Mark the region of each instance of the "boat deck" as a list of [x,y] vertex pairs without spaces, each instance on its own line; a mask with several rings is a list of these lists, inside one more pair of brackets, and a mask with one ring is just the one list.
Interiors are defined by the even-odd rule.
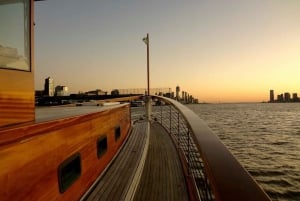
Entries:
[[152,123],[150,129],[150,140],[148,153],[141,179],[135,195],[134,200],[138,201],[141,200],[145,201],[158,200],[163,200],[182,201],[189,200],[184,177],[180,161],[178,157],[176,149],[171,139],[168,134],[160,124],[156,123]]
[[118,200],[124,200],[130,187],[129,185],[133,179],[134,174],[137,169],[138,164],[142,156],[142,150],[145,146],[147,133],[147,122],[142,122],[134,126],[130,136],[126,143],[112,163],[107,169],[101,176],[96,185],[94,185],[88,194],[82,200],[92,201],[103,200],[109,201]]
[[[146,200],[166,200],[181,201],[188,200],[188,195],[183,174],[181,165],[175,148],[167,132],[157,123],[152,123],[150,126],[150,135],[147,135],[148,125],[145,121],[138,121],[133,127],[132,133],[124,146],[111,165],[99,179],[97,183],[91,190],[82,200],[96,201],[97,200],[133,200]],[[139,168],[143,160],[143,152],[145,155],[144,167],[141,173]]]

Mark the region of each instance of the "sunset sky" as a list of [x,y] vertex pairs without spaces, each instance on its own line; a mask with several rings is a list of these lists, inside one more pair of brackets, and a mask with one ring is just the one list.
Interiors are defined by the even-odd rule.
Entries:
[[110,1],[94,0],[49,0],[35,3],[35,83],[36,89],[43,89],[44,79],[49,76],[53,78],[56,85],[67,85],[72,92],[84,91],[98,89],[109,91],[116,88],[146,88],[146,46],[142,40],[148,32],[150,36],[150,80],[151,88],[170,87],[174,90],[177,85],[183,90],[188,92],[203,102],[234,102],[265,101],[269,100],[269,90],[274,89],[275,95],[284,92],[297,93],[300,97],[300,0],[193,0],[188,1],[176,0],[114,0]]

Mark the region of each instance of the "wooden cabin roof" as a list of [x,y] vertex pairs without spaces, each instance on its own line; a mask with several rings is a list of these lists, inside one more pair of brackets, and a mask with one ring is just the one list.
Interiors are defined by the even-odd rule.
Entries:
[[36,107],[35,112],[35,122],[38,123],[46,121],[56,120],[62,118],[72,117],[87,114],[104,111],[107,110],[119,107],[122,106],[119,104],[103,106],[97,106],[95,103],[94,105],[90,105],[84,106],[86,105],[80,106],[60,106],[54,107],[56,106],[50,107]]

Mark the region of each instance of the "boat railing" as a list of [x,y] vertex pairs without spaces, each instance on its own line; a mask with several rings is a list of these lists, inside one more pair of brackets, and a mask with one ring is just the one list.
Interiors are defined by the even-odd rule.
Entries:
[[183,163],[183,167],[186,177],[186,179],[190,193],[190,197],[194,197],[193,200],[209,201],[214,200],[226,200],[230,201],[239,200],[247,201],[254,200],[271,200],[268,196],[219,139],[204,122],[198,115],[184,105],[175,100],[159,96],[152,96],[152,99],[155,99],[164,104],[152,107],[152,118],[163,126],[170,134],[176,145],[178,152]]

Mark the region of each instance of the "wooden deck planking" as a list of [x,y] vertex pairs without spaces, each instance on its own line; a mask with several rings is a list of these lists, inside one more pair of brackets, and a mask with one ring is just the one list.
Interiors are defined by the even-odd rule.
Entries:
[[146,132],[147,126],[146,121],[142,123],[138,123],[134,126],[131,134],[128,140],[125,145],[108,170],[104,174],[99,181],[92,191],[84,200],[90,201],[103,200],[122,200],[126,194],[129,187],[130,182],[134,174],[141,156],[142,150],[144,148],[146,139]]
[[[189,200],[181,165],[175,148],[167,132],[157,123],[152,123],[150,131],[150,142],[147,157],[141,179],[133,200],[163,200],[182,201]],[[144,147],[146,139],[145,140],[147,123],[138,123],[134,126],[130,137],[122,150],[111,165],[109,169],[104,174],[92,191],[84,200],[90,201],[107,200],[105,201],[123,200],[127,192],[130,183],[141,156],[141,151]]]
[[134,200],[141,200],[145,201],[152,200],[170,200],[174,201],[178,200],[180,201],[189,200],[185,182],[180,161],[178,157],[176,149],[173,144],[167,132],[157,123],[152,123],[150,130],[150,141],[148,153],[144,169],[140,183],[135,195]]

